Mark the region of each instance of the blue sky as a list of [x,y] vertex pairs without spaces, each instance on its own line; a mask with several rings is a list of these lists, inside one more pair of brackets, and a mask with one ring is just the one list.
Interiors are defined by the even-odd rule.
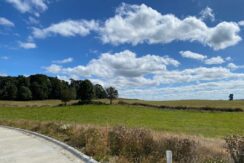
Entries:
[[106,87],[112,85],[119,89],[120,97],[156,100],[191,99],[227,99],[229,93],[234,93],[236,98],[244,99],[244,45],[243,41],[244,31],[244,0],[231,1],[227,0],[207,0],[203,1],[197,0],[170,0],[148,1],[91,0],[87,1],[75,0],[1,0],[0,5],[0,75],[5,76],[29,75],[39,73],[56,76],[63,80],[87,78]]

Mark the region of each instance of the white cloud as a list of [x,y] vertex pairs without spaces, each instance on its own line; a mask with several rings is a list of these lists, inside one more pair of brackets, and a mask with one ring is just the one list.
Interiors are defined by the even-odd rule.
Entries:
[[244,20],[238,22],[239,26],[244,26]]
[[0,25],[4,26],[13,27],[15,26],[15,24],[9,20],[3,17],[0,17]]
[[244,65],[237,65],[233,63],[229,63],[227,66],[227,68],[232,69],[230,70],[243,69],[244,67]]
[[31,42],[19,42],[19,47],[26,49],[33,49],[37,47],[35,43]]
[[73,58],[69,57],[70,58],[66,58],[62,60],[59,60],[53,61],[53,63],[62,64],[73,62]]
[[189,16],[183,19],[178,18],[171,14],[163,15],[157,11],[143,4],[139,5],[129,5],[124,3],[119,7],[117,8],[115,16],[110,18],[99,24],[97,21],[91,20],[92,21],[84,20],[65,20],[42,29],[38,28],[33,28],[32,35],[36,38],[44,38],[55,35],[59,35],[64,37],[79,36],[87,36],[92,30],[98,33],[101,40],[105,43],[110,43],[115,45],[127,43],[135,45],[143,43],[155,44],[159,43],[163,44],[170,43],[174,41],[183,41],[198,42],[215,50],[225,49],[226,48],[234,45],[241,41],[239,34],[240,29],[238,23],[232,22],[222,22],[213,27],[209,27],[199,18],[193,16]]
[[211,65],[216,64],[223,64],[225,61],[222,57],[218,56],[217,57],[213,57],[205,60],[205,64]]
[[212,9],[209,7],[207,7],[200,12],[201,17],[199,17],[203,20],[210,19],[211,21],[215,21],[215,14],[214,14]]
[[39,20],[34,17],[29,16],[28,19],[28,24],[33,24],[34,25],[39,24]]
[[180,51],[181,56],[185,58],[188,58],[197,60],[201,60],[201,61],[207,58],[207,56],[202,54],[197,53],[189,51]]
[[237,65],[233,63],[230,63],[226,66],[232,70],[234,70],[238,68],[238,66]]
[[108,53],[104,53],[97,59],[93,59],[85,66],[80,65],[72,68],[64,68],[60,66],[56,65],[51,65],[50,67],[46,67],[46,70],[52,73],[57,73],[57,71],[67,75],[67,74],[71,74],[79,76],[85,76],[89,77],[93,75],[104,78],[113,78],[117,76],[126,77],[140,77],[149,74],[155,74],[160,72],[166,70],[166,66],[171,65],[177,67],[180,63],[173,59],[166,56],[163,57],[155,55],[151,55],[149,54],[142,57],[137,57],[137,55],[129,50],[126,50],[119,53],[113,53],[115,54]]
[[52,24],[52,25],[46,28],[42,29],[37,28],[33,28],[33,33],[32,33],[35,38],[45,38],[54,35],[60,35],[66,37],[70,37],[78,35],[81,36],[85,36],[89,34],[92,30],[96,30],[98,27],[98,26],[97,22],[93,20],[89,21],[85,20],[77,20],[79,21],[73,20],[65,20],[67,21],[63,21],[56,24]]
[[48,9],[47,2],[47,0],[6,0],[7,2],[11,4],[18,10],[22,13],[32,13],[36,16],[39,16],[39,13],[43,12]]
[[230,57],[226,57],[225,60],[228,61],[232,61],[232,58]]
[[231,22],[222,22],[218,24],[214,27],[208,27],[202,20],[192,16],[187,17],[183,19],[180,19],[175,16],[171,14],[163,15],[157,11],[149,7],[144,4],[138,5],[134,5],[122,4],[116,11],[116,15],[113,17],[106,20],[104,24],[100,29],[101,40],[105,43],[111,43],[117,45],[117,44],[130,43],[134,45],[146,42],[151,44],[160,43],[164,44],[179,40],[180,41],[188,41],[192,42],[195,41],[199,42],[204,45],[207,45],[215,50],[225,49],[230,46],[237,44],[242,38],[238,35],[240,29],[237,23]]
[[[66,67],[54,64],[53,64],[44,68],[46,71],[63,77],[68,79],[73,78],[79,79],[80,78],[88,78],[93,80],[98,81],[103,84],[117,86],[120,90],[122,89],[158,86],[164,84],[189,83],[196,82],[202,82],[218,80],[244,79],[244,74],[240,73],[232,73],[229,68],[221,67],[202,67],[190,68],[182,70],[171,69],[178,66],[179,62],[171,58],[154,55],[147,55],[139,57],[134,53],[128,50],[117,53],[104,53],[97,59],[93,59],[86,65],[80,65],[73,67]],[[172,66],[172,68],[168,70],[168,66]]]
[[62,66],[54,64],[51,65],[47,67],[44,67],[44,69],[45,69],[49,72],[53,73],[57,73],[61,72],[62,68]]

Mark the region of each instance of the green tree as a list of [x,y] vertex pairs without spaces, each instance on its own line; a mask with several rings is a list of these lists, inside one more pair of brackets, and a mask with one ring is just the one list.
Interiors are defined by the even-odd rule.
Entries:
[[89,80],[85,80],[81,82],[80,87],[80,91],[82,92],[79,92],[81,99],[82,102],[85,103],[89,103],[92,99],[94,95],[94,92],[93,85]]
[[110,100],[110,104],[112,104],[112,100],[118,98],[118,91],[113,87],[109,87],[105,89],[107,90],[106,91],[108,99]]
[[51,84],[49,78],[45,75],[38,74],[36,75],[31,75],[30,78],[31,86],[30,86],[32,94],[33,99],[37,100],[41,100],[48,99],[48,97],[50,93],[49,93],[51,89]]
[[71,79],[71,83],[70,86],[74,88],[75,88],[76,92],[76,99],[81,99],[81,92],[80,94],[81,90],[81,85],[82,81],[80,80],[75,80]]
[[98,84],[97,83],[94,87],[95,98],[101,99],[106,98],[107,98],[107,96],[106,92],[102,86]]
[[234,97],[234,94],[230,94],[229,97],[229,101],[233,101]]
[[3,100],[15,100],[17,96],[17,92],[18,90],[14,83],[10,83],[6,84],[3,88],[2,93],[1,95]]
[[21,86],[18,91],[18,100],[23,100],[24,101],[33,99],[32,98],[32,93],[28,87],[22,86]]
[[2,79],[1,77],[0,86],[0,99],[5,100],[15,100],[17,96],[18,87],[17,89],[16,84],[16,79],[12,77],[3,77]]
[[17,82],[17,87],[20,88],[21,86],[30,87],[30,79],[27,77],[23,76],[19,76],[16,78]]
[[50,83],[51,83],[51,87],[49,91],[49,99],[60,99],[62,94],[62,90],[69,85],[68,84],[68,83],[64,81],[60,80],[57,78],[49,77]]
[[75,88],[71,87],[72,88],[67,88],[67,87],[61,90],[61,97],[62,103],[63,101],[66,106],[67,104],[67,102],[71,101],[71,100],[76,98],[76,92]]

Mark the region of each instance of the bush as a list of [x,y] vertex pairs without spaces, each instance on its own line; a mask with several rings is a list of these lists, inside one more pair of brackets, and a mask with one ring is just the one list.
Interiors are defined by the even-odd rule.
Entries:
[[104,136],[98,129],[94,128],[90,128],[86,130],[85,135],[86,142],[85,147],[85,153],[89,155],[93,156],[97,159],[99,160],[103,160],[106,159],[107,151],[107,146],[106,141]]
[[70,140],[68,141],[71,146],[81,149],[85,147],[86,143],[85,130],[84,128],[79,128],[77,131],[74,127],[72,131],[71,129],[70,138]]
[[173,153],[173,159],[177,162],[181,162],[181,163],[185,162],[186,163],[190,162],[195,159],[196,155],[196,150],[197,144],[194,140],[177,138],[178,137],[172,137],[168,138],[159,140],[159,143],[158,143],[161,147],[162,151],[166,152],[166,150],[171,150]]
[[243,163],[244,161],[244,137],[242,136],[237,136],[233,135],[233,136],[226,137],[225,139],[227,146],[227,148],[226,146],[228,152],[229,152],[235,163]]
[[134,162],[141,162],[142,159],[153,153],[154,147],[154,143],[153,138],[149,131],[141,129],[127,129],[123,127],[116,127],[109,131],[108,138],[109,146],[111,155],[117,155],[117,156],[121,155],[125,157]]

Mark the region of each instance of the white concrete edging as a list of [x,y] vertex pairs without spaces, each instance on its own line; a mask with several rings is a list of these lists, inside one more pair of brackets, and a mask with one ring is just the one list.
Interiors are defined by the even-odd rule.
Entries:
[[99,163],[91,157],[88,156],[82,153],[76,149],[62,142],[47,136],[43,135],[39,133],[23,129],[0,125],[0,127],[1,127],[9,129],[15,130],[32,135],[33,135],[46,140],[57,145],[66,150],[72,154],[86,163]]

